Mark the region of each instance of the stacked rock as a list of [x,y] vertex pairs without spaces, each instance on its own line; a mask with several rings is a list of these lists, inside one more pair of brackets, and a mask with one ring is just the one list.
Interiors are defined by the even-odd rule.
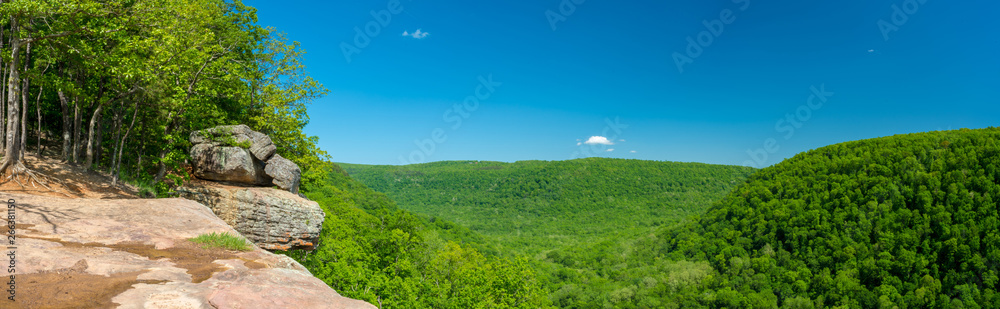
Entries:
[[262,133],[254,131],[245,125],[228,125],[192,132],[190,140],[194,145],[190,151],[194,175],[201,179],[265,186],[273,185],[293,193],[298,193],[301,171],[295,163],[275,153],[276,147],[269,137]]

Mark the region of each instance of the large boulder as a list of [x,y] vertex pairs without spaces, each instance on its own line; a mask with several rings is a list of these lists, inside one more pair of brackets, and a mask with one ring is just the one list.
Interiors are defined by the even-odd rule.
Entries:
[[181,196],[205,204],[220,218],[260,247],[269,250],[287,250],[294,249],[313,250],[318,239],[325,215],[317,202],[308,200],[290,192],[271,188],[247,187],[236,187],[204,183],[198,184],[194,183],[177,189]]
[[191,132],[190,141],[194,144],[209,144],[215,146],[238,146],[248,150],[257,160],[266,161],[275,153],[276,147],[268,136],[260,132],[254,131],[247,126],[242,124],[238,125],[231,125],[219,126],[203,130]]
[[272,183],[282,189],[294,193],[298,193],[299,185],[301,178],[301,170],[295,163],[276,154],[266,163],[264,170],[265,174],[272,178]]
[[269,186],[273,185],[293,193],[298,193],[301,176],[301,170],[295,163],[276,154],[276,147],[270,138],[265,134],[255,131],[244,125],[228,125],[192,132],[189,139],[194,145],[191,150],[192,164],[194,175],[200,179],[231,182],[261,186]]
[[[338,308],[375,309],[371,304],[343,297],[293,259],[254,247],[244,252],[205,248],[187,239],[210,233],[237,233],[202,204],[179,198],[114,200],[106,199],[70,199],[6,193],[3,198],[16,201],[16,250],[16,271],[17,301],[1,300],[5,308]],[[0,232],[8,232],[5,226]]]
[[207,180],[224,181],[258,185],[271,185],[272,179],[266,174],[264,163],[252,156],[248,150],[240,147],[208,144],[196,144],[191,150],[193,172],[196,177]]

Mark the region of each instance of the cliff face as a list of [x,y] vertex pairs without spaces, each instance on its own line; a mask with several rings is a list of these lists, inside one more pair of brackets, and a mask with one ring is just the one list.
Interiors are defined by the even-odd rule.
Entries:
[[183,187],[177,189],[181,197],[199,202],[210,208],[219,218],[238,231],[250,241],[267,250],[289,250],[294,249],[313,250],[320,234],[325,214],[317,203],[287,191],[270,188],[230,186],[206,181],[192,181]]
[[[186,199],[111,200],[73,199],[0,193],[3,200],[13,199],[13,213],[14,243],[5,240],[4,246],[14,246],[14,284],[15,302],[6,299],[10,292],[3,292],[2,308],[27,308],[48,307],[71,308],[374,308],[371,304],[343,297],[290,258],[257,248],[247,252],[241,252],[204,248],[186,239],[213,232],[239,234],[203,205]],[[4,290],[9,288],[9,278],[4,276]],[[7,267],[10,256],[5,256],[3,263]]]

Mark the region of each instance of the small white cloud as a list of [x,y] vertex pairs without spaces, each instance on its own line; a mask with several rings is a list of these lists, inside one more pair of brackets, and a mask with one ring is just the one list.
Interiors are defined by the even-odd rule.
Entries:
[[411,37],[417,39],[422,39],[430,35],[429,34],[428,32],[422,32],[422,30],[418,28],[415,32],[411,33],[407,31],[402,32],[402,36],[406,36]]
[[624,139],[620,139],[619,142],[625,142],[625,140]]
[[601,136],[591,136],[588,140],[584,142],[584,144],[593,145],[597,144],[606,145],[614,145],[614,143],[609,140],[605,137]]
[[873,53],[877,50],[871,49],[867,50],[868,53]]
[[611,152],[615,150],[614,148],[610,148],[605,151],[610,152]]
[[630,153],[637,153],[637,151],[633,150],[631,150]]
[[577,143],[575,144],[579,146],[583,144],[581,142],[577,142]]

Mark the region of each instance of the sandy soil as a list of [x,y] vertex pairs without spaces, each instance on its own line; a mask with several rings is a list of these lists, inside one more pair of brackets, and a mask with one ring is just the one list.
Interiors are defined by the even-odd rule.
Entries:
[[121,199],[130,199],[139,198],[138,189],[130,185],[119,182],[117,186],[111,186],[112,177],[106,173],[95,171],[85,171],[82,167],[43,156],[40,161],[32,152],[24,159],[25,166],[46,177],[47,187],[22,177],[16,180],[0,176],[0,192],[5,192],[47,196],[71,198]]

